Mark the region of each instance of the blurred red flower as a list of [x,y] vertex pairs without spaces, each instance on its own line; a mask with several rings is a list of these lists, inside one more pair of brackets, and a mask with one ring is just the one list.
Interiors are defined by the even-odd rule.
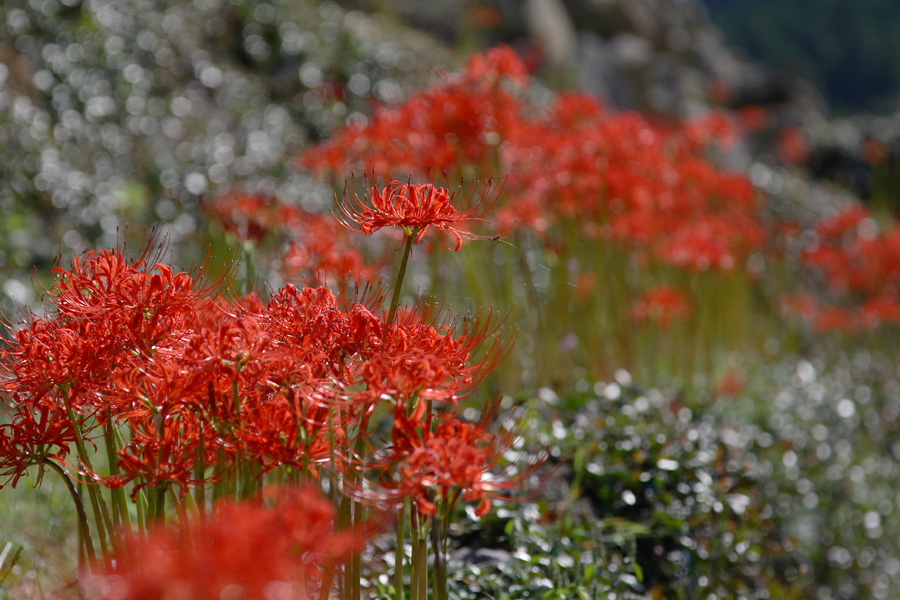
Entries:
[[145,536],[126,534],[122,536],[121,549],[114,557],[115,568],[112,572],[86,579],[83,583],[90,597],[111,600],[219,600],[229,598],[302,600],[317,597],[322,583],[331,581],[327,574],[349,556],[360,551],[375,529],[371,522],[355,530],[334,531],[335,508],[311,486],[298,489],[266,489],[262,498],[241,503],[223,501],[217,504],[212,515],[204,520],[193,519],[168,527],[158,527]]

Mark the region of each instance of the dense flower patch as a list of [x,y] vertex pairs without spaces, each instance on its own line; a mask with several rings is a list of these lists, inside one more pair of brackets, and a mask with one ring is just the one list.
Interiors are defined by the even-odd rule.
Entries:
[[[774,218],[745,175],[727,170],[711,158],[728,150],[735,134],[727,118],[715,114],[682,123],[661,123],[635,113],[608,113],[597,99],[574,93],[531,95],[528,69],[510,48],[499,47],[470,59],[461,73],[442,73],[431,87],[346,126],[299,158],[300,166],[336,183],[334,214],[314,213],[287,199],[237,190],[213,196],[202,204],[216,234],[238,243],[247,256],[235,268],[179,270],[164,262],[165,246],[151,241],[133,258],[123,249],[93,250],[57,267],[43,297],[44,309],[8,326],[0,361],[4,414],[0,424],[0,486],[15,486],[31,474],[59,476],[76,507],[81,571],[76,598],[359,598],[371,592],[394,598],[449,598],[452,580],[480,593],[502,593],[513,570],[500,563],[485,581],[472,585],[451,546],[474,525],[458,526],[463,513],[489,528],[505,522],[504,543],[532,549],[536,538],[523,541],[522,514],[559,530],[560,541],[542,544],[572,563],[548,571],[536,560],[528,572],[549,573],[574,594],[597,594],[799,596],[811,557],[795,557],[786,521],[785,480],[768,485],[760,455],[792,471],[807,445],[783,432],[787,418],[747,428],[769,440],[753,445],[720,417],[691,419],[713,396],[739,399],[754,391],[745,365],[807,341],[818,332],[869,333],[900,322],[900,233],[859,206],[803,227]],[[560,401],[552,389],[574,385],[570,425],[542,407],[536,445],[524,448],[519,425],[500,415],[500,384],[533,390],[550,406]],[[547,504],[501,507],[547,482],[569,487],[569,496],[552,500],[568,511],[580,496],[580,520]],[[643,395],[629,373],[677,381],[683,396]],[[390,529],[393,539],[381,555],[384,571],[371,578],[362,562]],[[598,576],[573,555],[581,550],[622,574]],[[504,318],[519,326],[521,341],[515,362],[501,370],[516,337]],[[863,514],[872,524],[891,513],[882,505]],[[620,380],[605,386],[581,377],[613,374]],[[858,408],[840,401],[837,415],[848,421]],[[713,580],[732,567],[740,580]],[[473,310],[456,313],[449,303],[464,302]],[[818,444],[814,453],[824,462],[832,455]]]

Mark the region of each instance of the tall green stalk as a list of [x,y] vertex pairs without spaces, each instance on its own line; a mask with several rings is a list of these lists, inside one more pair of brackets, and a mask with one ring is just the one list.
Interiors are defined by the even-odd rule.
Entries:
[[51,459],[44,457],[41,464],[49,466],[62,477],[75,505],[79,523],[79,540],[83,545],[84,551],[79,547],[79,568],[82,569],[87,565],[84,562],[84,552],[86,552],[87,564],[93,561],[95,554],[83,502],[80,495],[66,472],[61,466]]
[[436,513],[431,519],[431,534],[434,557],[434,600],[447,600],[447,577],[443,538],[446,537],[446,533],[443,529],[442,524],[442,519],[439,519],[439,514],[445,510],[444,502],[441,502]]
[[[115,527],[121,527],[125,525],[130,525],[130,519],[127,507],[124,489],[120,487],[110,489],[110,495],[113,507],[113,519]],[[115,433],[112,428],[111,417],[111,412],[107,410],[106,418],[104,424],[104,439],[110,475],[114,476],[119,474],[117,463]]]
[[393,323],[399,301],[403,280],[405,276],[408,260],[413,242],[413,235],[407,235],[403,254],[394,284],[394,290],[391,301],[387,324],[389,326]]
[[[106,538],[107,534],[112,538],[112,524],[104,502],[95,486],[87,485],[93,511],[95,516],[95,522],[102,551],[105,556],[109,554],[109,549]],[[87,469],[92,472],[94,471],[76,418],[66,395],[66,409],[68,418],[72,425],[75,436],[76,447],[79,458]]]

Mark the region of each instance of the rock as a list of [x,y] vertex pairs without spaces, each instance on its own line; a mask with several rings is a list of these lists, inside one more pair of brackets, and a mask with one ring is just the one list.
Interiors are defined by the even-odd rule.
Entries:
[[570,68],[573,64],[576,54],[576,44],[575,27],[565,7],[560,0],[526,0],[523,11],[526,25],[542,51],[548,66],[554,69]]

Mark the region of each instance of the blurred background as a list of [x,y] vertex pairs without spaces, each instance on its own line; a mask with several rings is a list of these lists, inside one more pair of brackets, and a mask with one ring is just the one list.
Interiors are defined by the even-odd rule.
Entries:
[[[519,593],[553,588],[578,569],[591,540],[603,539],[588,596],[573,582],[569,597],[602,597],[600,589],[639,598],[894,598],[900,591],[900,496],[900,373],[897,362],[900,313],[886,316],[887,324],[850,332],[840,321],[820,327],[779,309],[785,287],[820,290],[855,310],[869,297],[860,291],[829,289],[821,272],[800,266],[802,256],[825,238],[819,224],[848,207],[865,206],[865,215],[837,234],[836,249],[881,239],[872,230],[893,231],[900,204],[900,4],[891,0],[440,0],[3,0],[0,17],[0,310],[14,316],[18,306],[36,306],[53,267],[89,249],[141,244],[152,227],[168,241],[171,261],[185,269],[209,252],[221,263],[252,247],[224,226],[212,200],[237,189],[329,216],[336,188],[298,167],[298,156],[349,124],[368,122],[377,106],[396,106],[446,73],[459,71],[469,56],[501,42],[515,49],[535,78],[524,94],[531,106],[547,106],[560,90],[580,89],[600,97],[609,114],[637,111],[662,128],[720,110],[737,131],[731,151],[714,156],[723,167],[746,175],[765,207],[766,224],[790,222],[791,232],[772,234],[780,256],[739,274],[662,272],[696,303],[688,324],[630,323],[629,301],[615,307],[620,340],[577,322],[534,334],[525,314],[520,323],[519,354],[547,354],[554,377],[527,379],[512,359],[508,406],[533,399],[541,405],[535,436],[566,459],[545,498],[458,533],[463,549],[482,539],[503,540],[490,564],[502,573],[493,578],[468,570],[454,593],[472,599],[520,585]],[[15,593],[36,581],[64,580],[73,565],[71,518],[49,492],[25,485],[0,493],[0,552],[9,538],[22,552]],[[565,252],[529,237],[501,248],[533,282],[515,280],[518,306],[549,306],[555,297],[577,305]],[[613,357],[637,357],[632,364],[609,362],[596,372],[564,362],[571,332],[612,339]],[[453,263],[460,274],[501,255],[482,245],[475,261]],[[609,288],[603,278],[585,312],[606,304]],[[589,515],[601,530],[571,529],[573,515]],[[894,277],[897,300],[900,268],[893,259],[884,271]],[[535,523],[563,529],[535,538]],[[278,288],[284,281],[273,274],[262,282]],[[702,369],[689,360],[706,355]],[[536,301],[521,290],[538,289]],[[647,579],[632,574],[639,563]]]
[[889,1],[807,0],[785,3],[766,0],[507,0],[446,2],[390,0],[330,2],[210,0],[155,2],[148,0],[8,0],[0,9],[0,266],[8,275],[2,287],[5,298],[29,302],[32,266],[44,272],[58,254],[69,256],[92,246],[109,246],[132,232],[159,222],[180,251],[193,258],[206,243],[199,199],[237,185],[268,188],[311,204],[328,202],[329,195],[292,167],[292,159],[308,144],[324,139],[337,127],[369,114],[372,102],[397,102],[430,80],[436,68],[454,68],[467,54],[502,41],[517,49],[550,89],[579,88],[599,95],[611,109],[636,109],[666,118],[689,117],[717,107],[744,119],[750,132],[736,161],[803,162],[801,174],[838,184],[840,189],[866,199],[873,193],[873,174],[867,153],[882,152],[889,167],[897,158],[900,7]]

